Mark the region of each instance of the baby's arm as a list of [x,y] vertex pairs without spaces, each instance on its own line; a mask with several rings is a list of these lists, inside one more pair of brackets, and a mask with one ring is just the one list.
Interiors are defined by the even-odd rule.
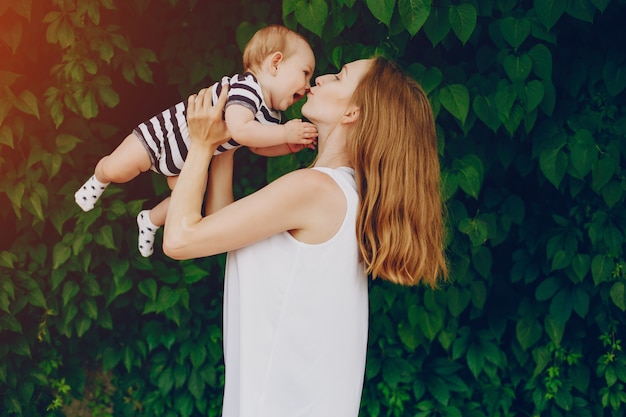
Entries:
[[304,122],[299,119],[293,119],[283,125],[278,124],[264,125],[254,119],[254,114],[246,107],[234,104],[227,107],[225,114],[226,123],[233,139],[240,144],[249,147],[265,147],[284,144],[288,143],[293,144],[308,145],[312,144],[317,136],[317,129],[312,123]]

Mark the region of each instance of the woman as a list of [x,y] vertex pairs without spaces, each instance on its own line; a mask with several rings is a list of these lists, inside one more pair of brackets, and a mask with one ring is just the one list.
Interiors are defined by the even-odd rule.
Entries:
[[[190,97],[188,115],[193,144],[171,200],[163,243],[165,254],[179,260],[229,252],[226,269],[224,317],[224,341],[226,372],[223,417],[358,416],[365,365],[368,321],[367,274],[405,285],[424,283],[434,287],[438,279],[446,275],[442,231],[442,209],[439,191],[439,169],[433,115],[427,98],[419,86],[385,58],[349,62],[338,74],[317,77],[301,113],[318,127],[318,156],[313,168],[293,171],[245,198],[233,202],[232,186],[233,152],[212,157],[213,151],[228,135],[220,117],[224,98],[211,108],[209,91]],[[208,162],[211,162],[206,218],[199,214]]]

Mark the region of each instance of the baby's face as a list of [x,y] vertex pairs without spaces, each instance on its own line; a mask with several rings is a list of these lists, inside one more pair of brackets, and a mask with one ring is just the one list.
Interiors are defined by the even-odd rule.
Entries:
[[310,87],[310,82],[315,66],[315,58],[313,52],[307,43],[303,42],[296,53],[285,59],[279,64],[277,73],[273,80],[273,86],[270,88],[271,92],[271,107],[275,110],[279,110],[284,111],[304,96]]

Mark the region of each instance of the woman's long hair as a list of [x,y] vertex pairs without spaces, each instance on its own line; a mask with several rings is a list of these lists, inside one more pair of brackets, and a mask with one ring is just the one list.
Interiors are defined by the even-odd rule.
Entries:
[[444,248],[443,207],[440,192],[440,174],[434,118],[428,98],[420,86],[394,63],[382,57],[374,58],[371,69],[363,78],[354,93],[353,103],[360,108],[360,114],[349,139],[349,152],[353,164],[360,201],[357,228],[361,254],[369,274],[403,285],[414,285],[422,283],[435,287],[439,279],[448,277]]

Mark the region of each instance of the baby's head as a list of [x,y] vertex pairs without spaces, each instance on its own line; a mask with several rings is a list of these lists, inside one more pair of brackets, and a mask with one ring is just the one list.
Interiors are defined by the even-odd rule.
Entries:
[[245,70],[255,74],[263,90],[267,104],[273,109],[283,111],[304,96],[310,87],[310,82],[315,66],[315,58],[312,50],[307,40],[299,34],[283,26],[277,25],[271,25],[256,32],[246,46],[243,55],[243,66]]

